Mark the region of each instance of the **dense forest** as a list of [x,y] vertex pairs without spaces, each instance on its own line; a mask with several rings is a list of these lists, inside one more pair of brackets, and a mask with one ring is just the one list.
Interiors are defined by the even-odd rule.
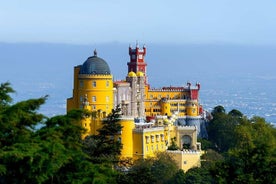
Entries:
[[119,108],[114,109],[97,135],[87,137],[83,140],[81,136],[84,130],[75,123],[90,112],[75,110],[66,114],[49,118],[38,112],[39,108],[47,101],[47,96],[39,98],[13,103],[11,96],[14,91],[9,82],[1,84],[0,89],[0,183],[83,183],[114,183],[142,184],[153,183],[164,184],[171,183],[175,184],[214,183],[276,183],[276,129],[260,117],[247,118],[238,110],[234,109],[227,113],[223,106],[215,106],[212,112],[212,118],[207,127],[209,138],[199,140],[205,153],[202,157],[202,167],[191,169],[185,173],[177,168],[176,164],[168,153],[156,153],[156,157],[136,161],[128,160],[119,160],[120,150],[122,146],[118,140],[114,139],[114,135],[122,128],[118,122],[120,112]]

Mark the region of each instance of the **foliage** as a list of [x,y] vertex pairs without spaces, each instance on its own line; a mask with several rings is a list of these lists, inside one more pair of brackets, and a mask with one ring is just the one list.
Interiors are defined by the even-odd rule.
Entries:
[[185,182],[185,174],[183,170],[181,169],[179,169],[175,174],[167,183],[170,184],[184,184]]
[[227,114],[234,117],[241,118],[243,117],[243,115],[239,110],[235,109],[232,110]]
[[227,114],[225,112],[224,107],[220,106],[216,106],[212,112],[213,116],[213,118],[209,123],[207,129],[209,140],[214,144],[208,148],[212,148],[221,153],[227,151],[231,148],[235,147],[236,143],[237,136],[236,135],[235,130],[239,125],[245,121],[247,121],[246,118],[242,118],[242,113],[239,111],[234,109]]
[[[209,139],[215,147],[215,148],[219,153],[223,153],[224,159],[218,159],[216,161],[209,162],[207,169],[209,170],[216,182],[221,183],[276,183],[275,177],[276,159],[276,129],[269,124],[262,118],[258,117],[254,117],[251,119],[246,119],[240,111],[233,109],[227,115],[223,107],[219,106],[214,109],[212,114],[214,119],[209,124],[208,129]],[[206,155],[204,156],[208,158],[210,156]],[[212,160],[216,160],[215,158],[211,159]]]
[[201,149],[204,150],[210,149],[214,149],[213,144],[212,142],[207,139],[203,138],[198,138],[197,141],[201,143]]
[[[82,151],[81,136],[83,129],[74,122],[84,117],[84,112],[79,110],[73,111],[65,115],[58,116],[51,118],[47,118],[41,114],[36,113],[40,106],[46,101],[47,97],[23,101],[12,105],[9,93],[14,92],[7,83],[1,85],[0,91],[1,97],[0,120],[0,183],[94,183],[112,183],[117,173],[109,167],[111,166],[104,164],[92,164],[89,160],[87,154]],[[39,124],[43,126],[39,130],[34,128]]]
[[173,176],[178,172],[177,166],[175,162],[169,153],[163,152],[158,152],[154,158],[152,158],[140,159],[135,162],[133,167],[132,167],[128,173],[120,177],[119,183],[140,184],[163,183],[168,183]]
[[121,110],[118,105],[116,108],[117,109],[112,109],[112,112],[110,113],[105,121],[103,121],[103,126],[102,128],[97,131],[99,131],[99,135],[98,136],[100,141],[100,145],[105,152],[106,154],[116,156],[120,155],[122,145],[118,137],[121,133],[123,127],[121,126],[119,118],[121,117]]
[[224,160],[224,156],[215,151],[216,150],[211,149],[207,149],[203,155],[202,154],[201,161],[201,167],[207,168],[208,169],[213,167],[217,162],[222,161]]
[[10,93],[14,93],[15,92],[10,85],[10,83],[8,82],[4,83],[1,83],[0,88],[0,109],[1,109],[8,105],[12,102],[12,97],[11,99]]
[[83,142],[84,148],[84,152],[86,152],[94,163],[111,162],[118,162],[118,155],[119,157],[121,151],[122,145],[119,139],[119,136],[122,129],[123,128],[119,122],[120,115],[121,109],[117,106],[116,109],[112,109],[112,113],[109,114],[107,118],[103,123],[103,127],[97,131],[100,133],[97,135],[93,135],[87,136]]
[[179,150],[179,148],[176,143],[176,137],[172,138],[171,139],[171,143],[168,147],[168,150]]
[[215,107],[214,107],[213,111],[210,113],[214,116],[218,114],[225,114],[225,112],[226,112],[224,107],[220,105],[219,105]]
[[276,183],[275,174],[276,176],[276,138],[274,133],[275,129],[271,125],[267,124],[263,118],[255,117],[251,119],[251,120],[240,125],[238,129],[236,129],[236,136],[239,138],[235,147],[230,150],[226,156],[225,162],[219,163],[214,171],[221,170],[216,176],[218,180],[222,180],[228,182],[230,181],[234,183]]
[[214,181],[208,169],[204,168],[193,168],[189,170],[185,173],[184,182],[184,184],[210,184],[214,183]]
[[[216,106],[212,112],[213,118],[210,122],[208,128],[209,140],[201,139],[202,147],[207,149],[202,158],[202,167],[191,169],[185,173],[177,168],[176,163],[168,153],[157,153],[157,157],[137,160],[128,172],[119,172],[112,168],[117,160],[122,146],[118,138],[122,127],[118,121],[120,117],[120,109],[116,108],[108,117],[98,135],[88,137],[84,140],[80,140],[84,130],[76,123],[89,113],[82,110],[74,110],[64,115],[48,118],[36,111],[47,100],[47,96],[36,99],[31,99],[13,104],[10,94],[14,92],[9,83],[5,83],[0,85],[0,183],[75,183],[144,183],[182,183],[186,184],[193,183],[276,183],[276,129],[259,116],[248,119],[239,111],[234,109],[227,114],[223,106]],[[175,139],[172,139],[170,149],[178,149],[175,143]],[[41,129],[36,129],[37,125],[41,125]]]

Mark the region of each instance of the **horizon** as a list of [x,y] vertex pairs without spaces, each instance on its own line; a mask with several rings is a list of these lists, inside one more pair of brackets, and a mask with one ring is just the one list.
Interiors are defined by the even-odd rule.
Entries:
[[[249,117],[256,115],[264,117],[270,122],[276,123],[276,89],[273,85],[276,81],[275,67],[276,47],[272,46],[262,47],[264,46],[208,45],[177,45],[157,44],[153,45],[147,44],[148,51],[146,57],[146,61],[148,64],[148,71],[147,71],[149,82],[152,88],[158,88],[164,86],[185,86],[187,81],[194,83],[201,82],[200,100],[204,108],[209,111],[217,105],[223,105],[228,112],[234,108],[239,110]],[[127,74],[127,62],[129,61],[128,48],[129,44],[119,44],[81,45],[59,44],[10,44],[0,43],[0,49],[2,53],[0,56],[1,65],[0,70],[0,76],[1,82],[11,81],[12,86],[17,92],[14,96],[16,101],[40,97],[46,95],[50,95],[46,104],[39,110],[48,116],[53,116],[57,114],[64,114],[66,110],[66,99],[71,96],[73,75],[73,67],[82,64],[93,52],[96,46],[99,56],[106,60],[110,67],[114,80],[123,80]]]
[[[155,87],[174,85],[181,86],[188,81],[194,82],[201,82],[203,92],[211,95],[224,90],[232,91],[232,94],[250,96],[252,101],[260,97],[265,103],[262,108],[267,108],[271,110],[270,114],[276,114],[276,108],[273,104],[276,100],[276,89],[272,88],[276,78],[275,74],[276,62],[276,10],[276,1],[261,2],[257,0],[212,0],[208,1],[200,0],[196,2],[177,0],[172,2],[148,1],[142,0],[138,2],[119,0],[115,2],[109,1],[94,1],[84,0],[76,2],[71,0],[67,0],[40,2],[33,0],[22,1],[16,0],[12,1],[2,1],[0,8],[0,16],[5,18],[0,20],[0,60],[1,64],[0,71],[1,82],[10,81],[19,94],[24,94],[19,99],[40,95],[50,94],[50,105],[52,109],[57,102],[60,107],[71,93],[73,67],[83,63],[92,53],[96,47],[100,57],[104,58],[108,63],[115,79],[124,79],[126,72],[126,64],[129,58],[127,49],[130,44],[134,45],[138,41],[141,45],[146,44],[148,51],[146,58],[148,65],[149,82]],[[203,96],[203,101],[214,104],[210,96]],[[235,100],[239,101],[236,96],[229,96]],[[215,103],[227,103],[222,100]],[[249,94],[250,90],[257,94]],[[233,107],[238,106],[232,101]],[[245,91],[244,95],[241,90]],[[210,90],[214,90],[211,94]]]

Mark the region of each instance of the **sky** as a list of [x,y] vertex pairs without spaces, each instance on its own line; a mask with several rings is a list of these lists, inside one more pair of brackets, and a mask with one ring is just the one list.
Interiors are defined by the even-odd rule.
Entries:
[[141,0],[137,1],[119,0],[49,0],[45,1],[33,0],[0,0],[0,42],[38,42],[59,43],[82,44],[89,44],[111,42],[123,42],[132,43],[136,41],[147,43],[194,43],[198,44],[203,43],[226,43],[256,45],[276,45],[276,0],[218,0],[174,0],[170,1],[156,0]]

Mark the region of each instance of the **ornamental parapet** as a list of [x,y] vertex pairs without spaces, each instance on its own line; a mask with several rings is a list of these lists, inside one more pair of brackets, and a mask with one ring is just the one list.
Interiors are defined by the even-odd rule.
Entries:
[[140,132],[138,133],[147,132],[153,132],[160,131],[164,131],[164,127],[153,127],[149,128],[139,127],[137,128],[136,126],[136,128],[132,130],[135,132]]
[[168,92],[183,92],[193,90],[199,90],[200,88],[200,86],[198,85],[193,86],[191,85],[187,85],[189,86],[179,87],[172,87],[174,86],[167,87],[157,88],[153,88],[149,89],[149,91],[158,92],[163,92],[161,91]]
[[165,150],[169,153],[175,154],[188,155],[200,155],[201,153],[202,152],[195,150],[185,149],[183,150]]
[[198,128],[195,126],[177,126],[177,129],[180,130],[195,130]]
[[193,120],[199,120],[203,118],[202,116],[178,116],[178,119],[182,119]]
[[78,74],[78,77],[81,78],[108,78],[108,79],[112,78],[111,74]]
[[183,92],[188,90],[186,89],[182,88],[184,89],[164,89],[160,88],[162,89],[158,88],[159,89],[155,88],[151,88],[150,90],[149,88],[149,92]]
[[132,120],[134,123],[134,117],[130,116],[128,116],[123,115],[117,119],[120,120]]

